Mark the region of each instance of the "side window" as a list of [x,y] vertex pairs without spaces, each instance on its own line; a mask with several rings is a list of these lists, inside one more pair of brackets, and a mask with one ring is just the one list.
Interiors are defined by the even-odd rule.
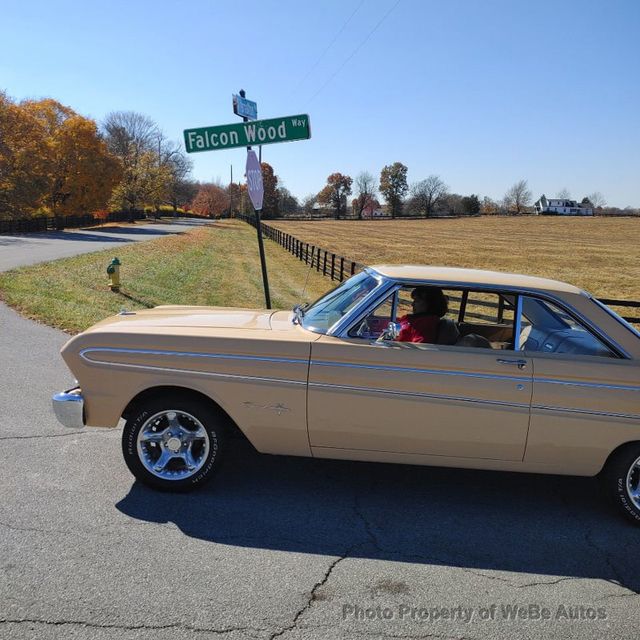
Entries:
[[460,317],[459,328],[462,338],[459,344],[473,346],[503,350],[503,349],[512,350],[515,318],[515,301],[514,296],[495,292],[467,291],[462,294],[459,317]]
[[598,338],[594,335],[578,321],[565,311],[552,303],[532,297],[523,296],[520,341],[520,348],[527,351],[548,353],[616,357],[614,353]]

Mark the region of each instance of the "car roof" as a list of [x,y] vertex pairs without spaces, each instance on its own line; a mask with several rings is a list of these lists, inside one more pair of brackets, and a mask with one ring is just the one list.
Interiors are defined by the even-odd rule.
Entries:
[[492,287],[501,286],[512,288],[530,289],[587,295],[582,289],[570,284],[546,278],[494,271],[436,266],[412,265],[374,265],[369,267],[383,276],[394,280],[421,281],[445,285],[488,285]]

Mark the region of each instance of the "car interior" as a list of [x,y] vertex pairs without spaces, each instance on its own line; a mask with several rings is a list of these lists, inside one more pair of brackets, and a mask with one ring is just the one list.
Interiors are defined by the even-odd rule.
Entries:
[[[497,292],[443,289],[448,302],[448,312],[438,321],[435,344],[451,346],[461,346],[500,350],[512,350],[516,309],[516,296]],[[613,352],[596,337],[566,312],[549,302],[529,296],[523,296],[519,350],[553,353],[569,353],[579,355],[616,356]],[[371,313],[351,329],[348,336],[378,340],[390,322],[398,322],[404,317],[412,313],[412,286],[404,286],[390,296]]]

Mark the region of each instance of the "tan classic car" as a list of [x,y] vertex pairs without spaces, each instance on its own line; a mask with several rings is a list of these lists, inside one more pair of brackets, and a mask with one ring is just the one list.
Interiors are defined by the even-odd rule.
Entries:
[[[205,483],[217,469],[230,433],[242,433],[260,453],[570,475],[600,476],[625,515],[640,523],[640,333],[585,291],[564,283],[540,278],[475,270],[414,266],[374,266],[354,276],[312,304],[285,311],[176,306],[163,306],[147,311],[125,312],[99,323],[68,341],[61,353],[80,386],[53,397],[57,418],[68,427],[114,427],[124,418],[123,451],[127,466],[140,481],[164,490],[185,490]],[[442,301],[436,309],[417,308],[415,301],[427,288]],[[415,342],[422,326],[430,327],[423,342]]]

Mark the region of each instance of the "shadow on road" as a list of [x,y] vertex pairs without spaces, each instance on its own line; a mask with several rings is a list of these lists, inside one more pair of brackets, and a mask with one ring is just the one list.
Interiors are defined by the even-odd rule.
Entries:
[[607,580],[639,593],[640,578],[635,561],[639,530],[616,514],[599,495],[595,479],[428,468],[259,455],[244,443],[235,443],[220,472],[209,486],[189,494],[158,493],[136,482],[128,495],[116,505],[121,512],[136,519],[159,523],[173,522],[188,536],[212,542],[248,547],[451,566],[473,571],[491,570],[540,574],[529,582],[554,582],[545,576],[568,576]]
[[94,232],[99,230],[92,230],[92,232],[74,231],[75,232],[58,231],[24,234],[17,234],[10,236],[0,235],[0,246],[5,245],[14,245],[22,243],[32,243],[39,240],[66,240],[84,242],[116,242],[121,243],[134,242],[134,239],[118,237],[113,237],[105,235],[99,235]]

